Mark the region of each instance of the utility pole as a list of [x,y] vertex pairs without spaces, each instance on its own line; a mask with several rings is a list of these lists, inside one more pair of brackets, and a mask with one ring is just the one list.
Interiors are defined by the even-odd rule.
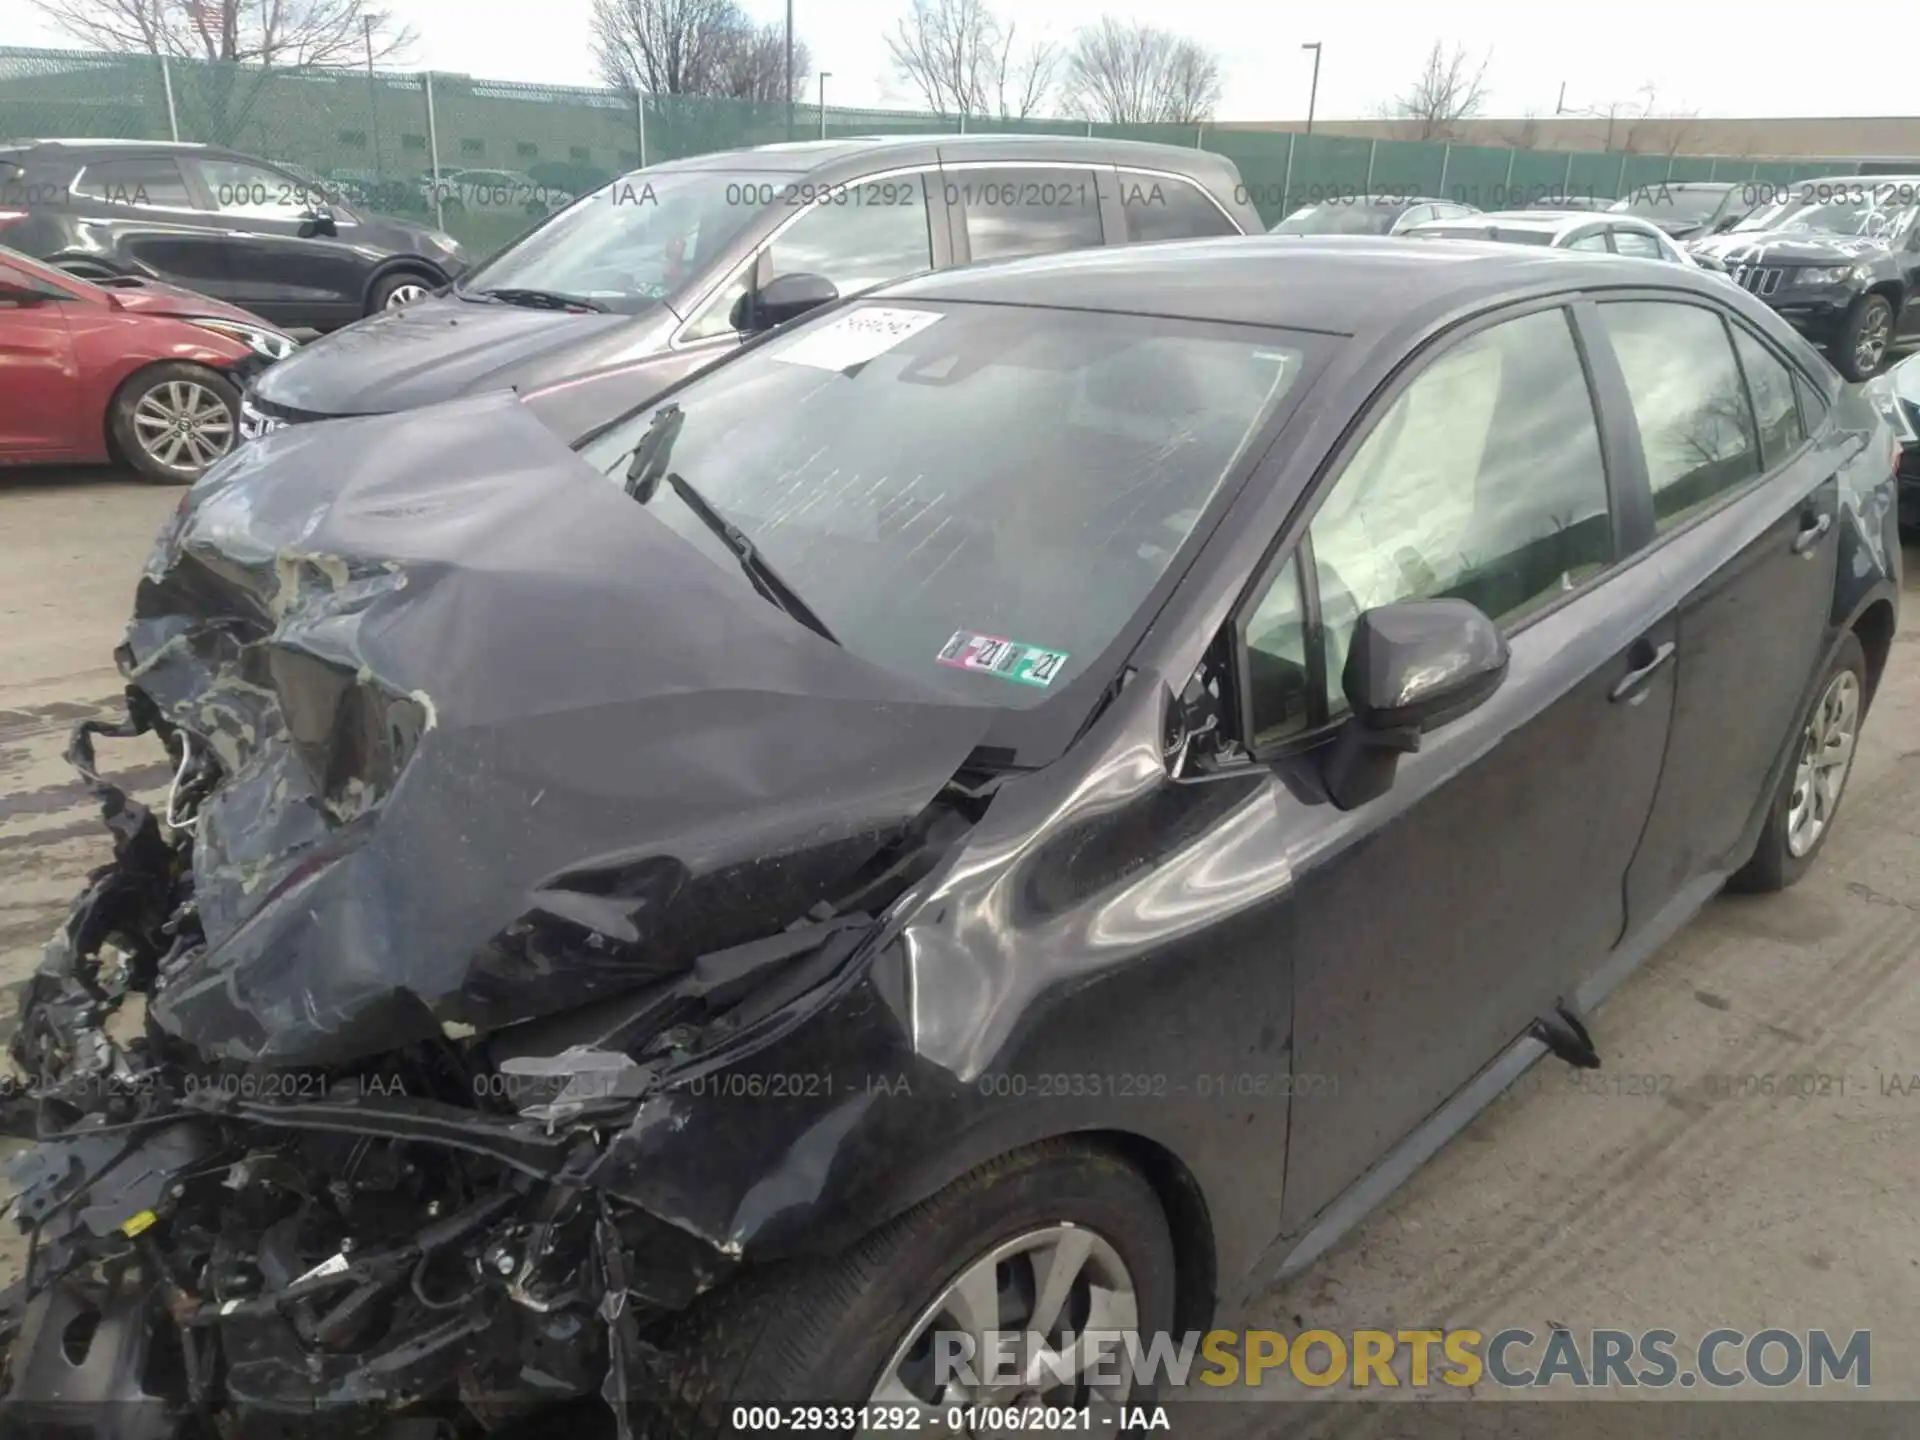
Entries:
[[369,82],[370,126],[372,146],[373,165],[376,181],[382,178],[378,110],[378,87],[374,67],[372,32],[374,17],[370,14],[363,14],[362,18],[365,43],[367,71]]
[[793,47],[793,0],[787,0],[785,12],[785,94],[787,109],[787,137],[790,142],[794,137],[794,70]]
[[1311,50],[1314,54],[1314,63],[1310,88],[1309,109],[1306,127],[1306,134],[1311,136],[1317,97],[1317,86],[1322,47],[1322,42],[1312,42],[1301,45],[1302,50]]
[[821,71],[818,76],[819,88],[818,108],[819,114],[819,131],[820,139],[824,141],[827,137],[827,113],[825,105],[825,82],[830,76],[832,72]]

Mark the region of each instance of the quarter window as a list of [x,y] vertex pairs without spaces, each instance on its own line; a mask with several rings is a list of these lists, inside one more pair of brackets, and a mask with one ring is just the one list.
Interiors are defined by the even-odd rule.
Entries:
[[1623,371],[1639,427],[1653,495],[1657,531],[1664,532],[1688,520],[1760,473],[1760,458],[1742,378],[1723,322],[1716,312],[1697,305],[1636,301],[1603,303],[1598,309]]
[[1757,340],[1738,325],[1733,330],[1735,346],[1747,384],[1757,422],[1764,465],[1770,469],[1783,461],[1800,446],[1805,437],[1794,395],[1794,381],[1791,372]]
[[[1507,628],[1602,571],[1613,557],[1606,479],[1590,392],[1565,312],[1556,308],[1497,324],[1450,348],[1417,376],[1379,418],[1333,483],[1309,528],[1325,646],[1325,714],[1335,716],[1346,708],[1341,679],[1348,645],[1361,612],[1407,599],[1462,597]],[[1249,623],[1247,672],[1257,741],[1300,729],[1291,697],[1306,675],[1304,642],[1297,637],[1297,579],[1290,564],[1259,602]]]
[[1563,248],[1576,251],[1595,251],[1605,253],[1610,250],[1605,234],[1601,232],[1593,232],[1571,242]]
[[971,258],[975,262],[1073,250],[1103,245],[1104,237],[1093,171],[1073,168],[1010,168],[948,171],[946,181],[949,203],[963,206]]
[[88,198],[113,204],[180,209],[196,208],[177,162],[168,156],[147,156],[86,164],[79,180],[77,190]]
[[1213,200],[1190,181],[1148,173],[1122,170],[1118,177],[1129,242],[1216,237],[1240,233]]
[[783,231],[720,292],[686,334],[689,340],[732,333],[731,311],[756,274],[762,282],[777,275],[801,273],[824,276],[844,296],[929,269],[932,262],[926,199],[921,175],[906,175],[829,187],[834,197],[812,205]]

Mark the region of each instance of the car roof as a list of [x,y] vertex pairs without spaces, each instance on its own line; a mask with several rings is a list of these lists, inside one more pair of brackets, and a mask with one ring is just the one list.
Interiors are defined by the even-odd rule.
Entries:
[[1630,199],[1638,195],[1661,191],[1714,191],[1723,192],[1736,188],[1737,182],[1671,180],[1650,182],[1634,186],[1628,195],[1619,198]]
[[1081,164],[1142,165],[1186,174],[1223,170],[1230,162],[1215,152],[1150,142],[1079,136],[982,134],[910,134],[861,136],[779,143],[718,151],[667,161],[648,167],[646,174],[709,170],[808,172],[848,162],[896,156],[917,160],[935,155],[946,162],[1056,158]]
[[[890,302],[921,299],[1149,314],[1353,335],[1385,331],[1426,303],[1455,297],[1463,303],[1520,294],[1534,287],[1574,289],[1590,283],[1620,284],[1619,258],[1469,240],[1443,245],[1417,239],[1364,236],[1267,236],[1261,235],[1075,251],[938,272],[891,285],[875,296]],[[1666,282],[1704,292],[1691,278],[1698,273],[1676,264]],[[1635,276],[1635,284],[1656,283],[1651,277]]]

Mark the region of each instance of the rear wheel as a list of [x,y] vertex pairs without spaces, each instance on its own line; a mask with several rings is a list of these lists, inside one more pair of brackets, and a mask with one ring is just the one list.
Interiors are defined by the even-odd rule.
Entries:
[[375,285],[369,297],[368,314],[376,314],[383,310],[400,308],[413,303],[431,293],[433,285],[424,275],[404,271],[386,276]]
[[1775,892],[1797,882],[1807,872],[1830,834],[1851,769],[1865,706],[1866,659],[1858,637],[1848,634],[1831,663],[1797,739],[1791,763],[1775,796],[1754,855],[1729,883],[1737,890]]
[[1884,358],[1892,336],[1893,310],[1885,296],[1869,293],[1855,301],[1847,316],[1834,349],[1834,363],[1847,379],[1857,382],[1871,378],[1877,371]]
[[168,362],[140,371],[123,383],[109,406],[109,426],[118,451],[146,481],[165,484],[189,484],[232,449],[238,433],[240,396],[232,382],[217,371],[192,363]]
[[[671,1349],[679,1355],[661,1435],[716,1437],[737,1435],[735,1407],[814,1405],[879,1407],[890,1428],[940,1429],[949,1405],[1114,1407],[1133,1396],[1105,1375],[1084,1375],[1091,1351],[1068,1345],[1068,1337],[1167,1331],[1173,1323],[1175,1258],[1165,1216],[1148,1181],[1120,1158],[1093,1145],[1057,1141],[1001,1158],[969,1174],[835,1258],[786,1266],[742,1281],[686,1317]],[[993,1373],[990,1358],[969,1377],[950,1369],[958,1334],[993,1332],[1040,1333],[1059,1354],[1022,1375]],[[1015,1342],[1000,1369],[1015,1372],[1028,1356]]]

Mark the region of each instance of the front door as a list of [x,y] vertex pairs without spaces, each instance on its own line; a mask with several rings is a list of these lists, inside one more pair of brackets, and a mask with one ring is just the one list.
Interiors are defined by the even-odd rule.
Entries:
[[10,461],[58,457],[74,448],[78,382],[74,350],[64,309],[65,301],[47,294],[43,284],[27,273],[0,261],[0,458]]
[[1745,863],[1739,847],[1757,810],[1769,797],[1769,771],[1797,728],[1828,639],[1840,525],[1835,456],[1806,443],[1790,367],[1742,325],[1729,325],[1715,309],[1665,300],[1603,303],[1596,309],[1626,379],[1652,493],[1658,542],[1652,560],[1667,573],[1697,578],[1678,609],[1677,700],[1659,797],[1629,878],[1629,920],[1637,929],[1688,884]]
[[[1254,742],[1263,752],[1299,728],[1304,751],[1276,761],[1275,803],[1314,848],[1294,857],[1295,896],[1282,941],[1294,957],[1296,1041],[1283,1232],[1294,1233],[1566,994],[1621,934],[1624,876],[1655,794],[1672,695],[1672,635],[1655,588],[1620,561],[1599,426],[1566,309],[1553,306],[1495,322],[1449,344],[1385,403],[1323,487],[1303,550],[1289,561],[1243,623]],[[1512,661],[1502,686],[1484,706],[1428,734],[1387,793],[1333,819],[1317,790],[1313,727],[1340,719],[1345,645],[1360,612],[1402,599],[1467,598],[1509,632]],[[1300,570],[1317,596],[1321,641],[1301,621]],[[1308,676],[1305,704],[1287,674]]]
[[351,244],[352,218],[343,210],[336,218],[339,238],[301,232],[312,228],[314,210],[325,201],[295,177],[251,162],[221,158],[204,158],[192,161],[222,234],[219,288],[209,292],[279,323],[296,326],[351,321],[362,313],[367,281],[376,258],[359,254]]

